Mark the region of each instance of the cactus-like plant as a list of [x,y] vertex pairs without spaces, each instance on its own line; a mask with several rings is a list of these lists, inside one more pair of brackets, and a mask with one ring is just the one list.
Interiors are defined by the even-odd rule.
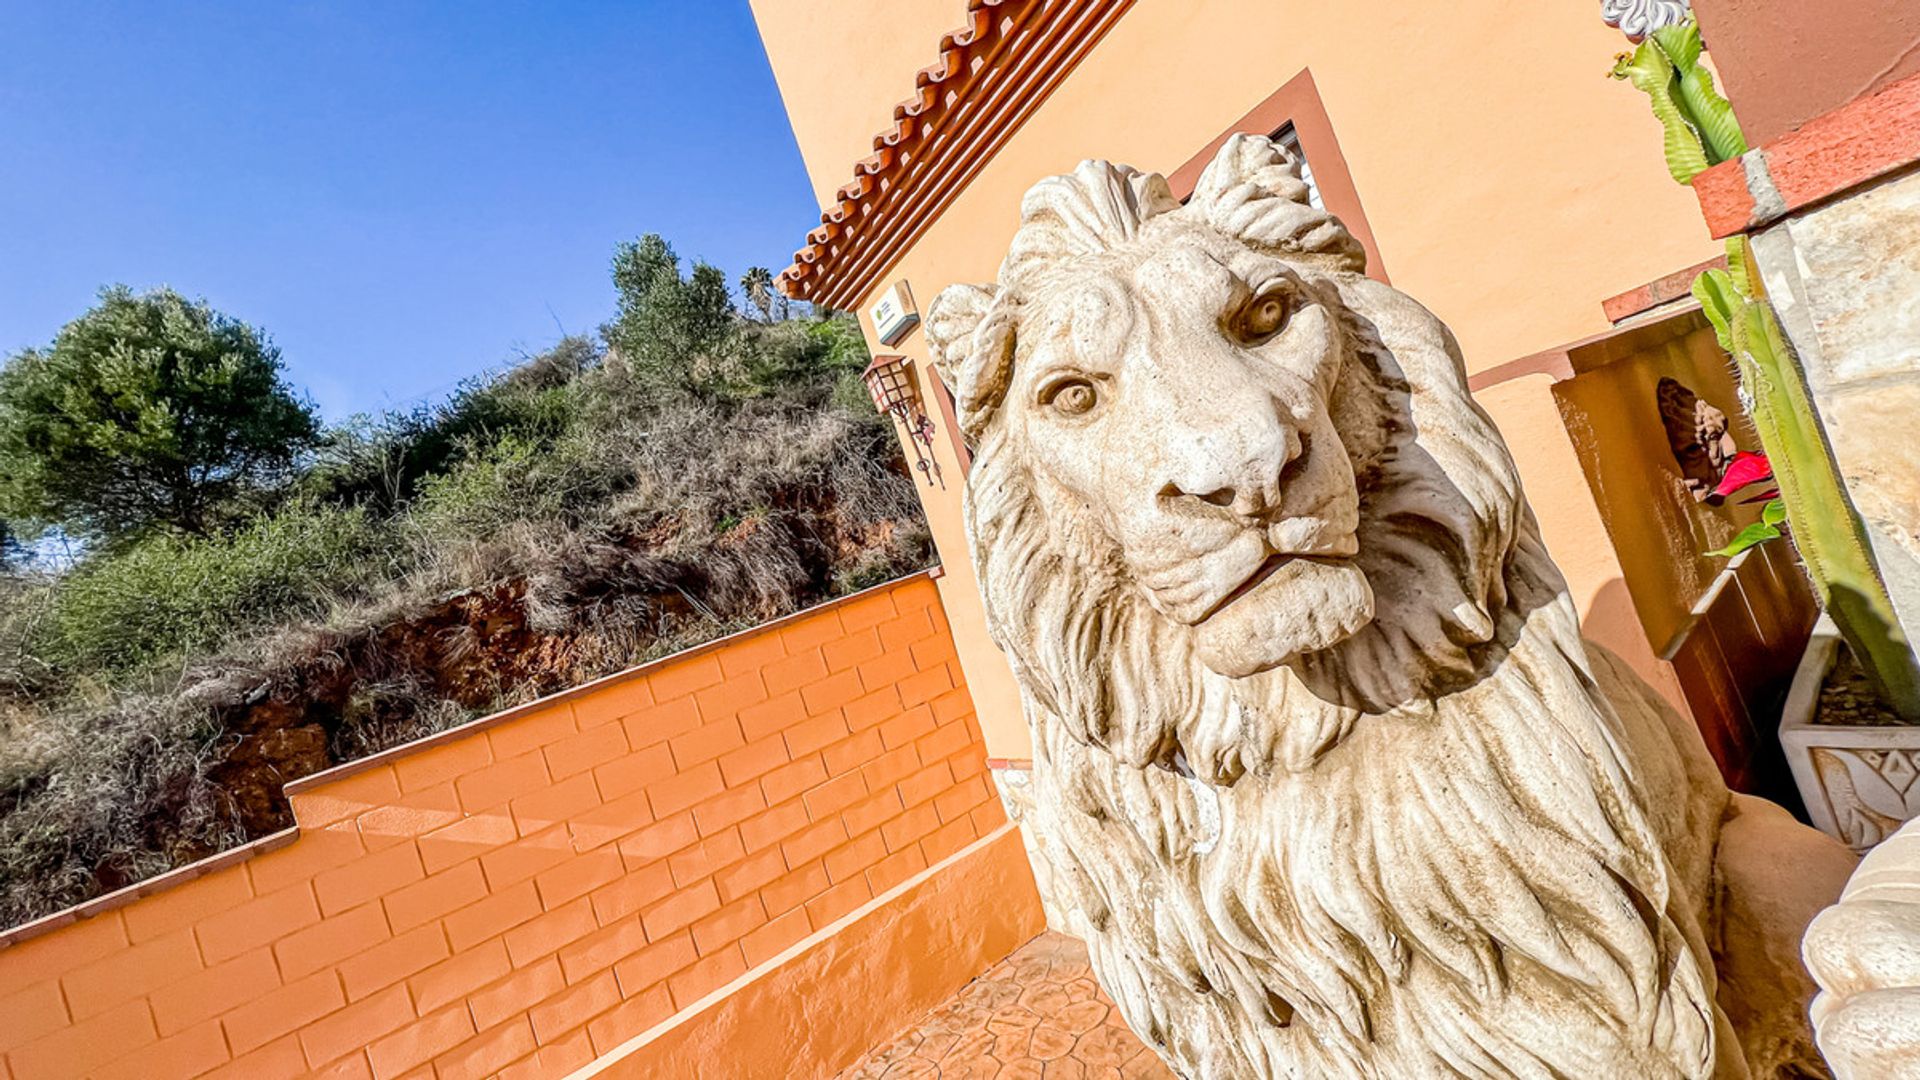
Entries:
[[[1780,496],[1719,555],[1728,555],[1779,536],[1784,522],[1821,602],[1885,703],[1907,721],[1920,724],[1920,665],[1899,623],[1821,426],[1797,358],[1751,266],[1746,237],[1737,236],[1728,241],[1728,269],[1702,272],[1692,287],[1723,348],[1733,357],[1742,386],[1742,398],[1772,469]],[[1619,56],[1610,74],[1645,92],[1663,129],[1666,164],[1677,183],[1688,184],[1708,167],[1744,154],[1749,149],[1730,103],[1718,92],[1700,59],[1704,48],[1697,23],[1691,14],[1681,23],[1653,31],[1632,53]]]
[[1654,30],[1632,53],[1619,55],[1610,75],[1627,81],[1648,95],[1654,114],[1663,126],[1665,159],[1672,177],[1681,184],[1690,184],[1695,176],[1709,167],[1745,153],[1748,148],[1730,103],[1716,90],[1709,70],[1699,63],[1704,48],[1697,23],[1691,13],[1683,22]]
[[[1751,269],[1746,237],[1737,236],[1728,242],[1728,270],[1706,270],[1692,287],[1723,348],[1733,357],[1741,381],[1742,397],[1772,469],[1795,546],[1825,608],[1886,704],[1908,722],[1920,722],[1920,667],[1896,617],[1869,548],[1865,530],[1852,505],[1830,451],[1800,365],[1765,296],[1763,283]],[[1778,526],[1778,515],[1772,515],[1761,525]]]

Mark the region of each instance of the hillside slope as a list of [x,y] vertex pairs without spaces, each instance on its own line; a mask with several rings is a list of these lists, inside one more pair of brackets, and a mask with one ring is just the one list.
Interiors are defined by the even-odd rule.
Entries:
[[663,358],[619,345],[611,351],[575,338],[499,377],[470,384],[443,406],[343,426],[271,506],[217,538],[156,537],[115,551],[88,554],[62,572],[26,569],[0,578],[0,925],[14,924],[292,824],[281,788],[287,781],[921,567],[932,554],[910,479],[889,426],[866,402],[857,375],[867,358],[857,330],[845,316],[759,322],[736,317],[724,328]]

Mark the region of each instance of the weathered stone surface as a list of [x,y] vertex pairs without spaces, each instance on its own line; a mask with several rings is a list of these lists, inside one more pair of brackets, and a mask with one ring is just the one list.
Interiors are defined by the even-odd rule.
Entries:
[[1030,769],[1017,767],[989,769],[993,784],[1010,821],[1017,826],[1033,872],[1036,886],[1049,929],[1067,933],[1075,933],[1070,919],[1071,903],[1061,895],[1063,885],[1051,862],[1047,847],[1035,831],[1033,813],[1035,792]]
[[[1850,495],[1868,529],[1878,562],[1884,570],[1897,612],[1911,636],[1920,629],[1920,441],[1914,437],[1915,422],[1920,420],[1920,337],[1911,343],[1913,372],[1904,378],[1885,378],[1844,385],[1817,394],[1817,402]],[[1920,298],[1920,273],[1910,283]],[[1916,251],[1920,251],[1920,233],[1915,234]],[[1920,312],[1920,300],[1908,305]]]
[[1565,584],[1543,549],[1506,446],[1469,396],[1452,335],[1411,298],[1363,276],[1360,248],[1335,219],[1312,207],[1288,157],[1265,138],[1230,139],[1183,207],[1158,177],[1095,161],[1033,188],[997,284],[951,287],[928,309],[928,340],[977,452],[967,485],[967,521],[991,630],[1019,676],[1036,745],[1026,823],[1044,848],[1055,897],[1131,1027],[1179,1072],[1191,1077],[1520,1075],[1733,1077],[1820,1068],[1802,1012],[1813,987],[1791,957],[1807,918],[1835,895],[1852,859],[1833,841],[1726,792],[1694,730],[1605,653],[1585,650]]
[[1920,1077],[1920,825],[1909,823],[1867,855],[1844,890],[1841,902],[1818,915],[1807,932],[1804,947],[1806,962],[1822,989],[1812,1008],[1820,1046],[1840,1080],[1913,1080]]

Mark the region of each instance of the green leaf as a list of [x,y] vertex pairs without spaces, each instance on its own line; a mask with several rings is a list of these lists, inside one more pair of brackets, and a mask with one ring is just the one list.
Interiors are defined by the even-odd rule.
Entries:
[[1613,77],[1625,79],[1648,96],[1654,114],[1663,127],[1665,157],[1670,173],[1677,182],[1686,184],[1710,165],[1698,135],[1688,123],[1676,99],[1678,83],[1674,66],[1650,38],[1642,42],[1631,55],[1621,57],[1612,71]]
[[1825,436],[1796,354],[1766,297],[1764,280],[1755,272],[1746,238],[1737,236],[1728,242],[1729,271],[1705,271],[1692,287],[1721,344],[1732,357],[1741,383],[1741,397],[1773,470],[1780,499],[1763,507],[1761,520],[1741,531],[1727,547],[1711,554],[1725,557],[1782,534],[1779,526],[1792,519],[1793,545],[1823,604],[1883,700],[1910,723],[1920,723],[1920,665],[1900,626]]
[[1682,72],[1678,80],[1678,103],[1704,144],[1709,161],[1715,164],[1736,158],[1747,152],[1748,145],[1730,103],[1716,91],[1711,74],[1705,68],[1695,67]]
[[1754,289],[1743,236],[1737,235],[1728,241],[1726,245],[1727,273],[1734,287],[1742,296],[1751,295]]
[[1653,113],[1663,127],[1665,157],[1671,175],[1678,183],[1687,184],[1708,167],[1744,154],[1748,148],[1730,103],[1715,88],[1710,71],[1701,65],[1702,45],[1697,23],[1690,17],[1681,24],[1660,28],[1639,44],[1633,53],[1619,57],[1610,75],[1627,81],[1648,95]]
[[1723,350],[1738,357],[1740,351],[1736,337],[1736,328],[1748,302],[1727,270],[1711,269],[1701,273],[1695,280],[1691,288],[1692,293],[1701,304],[1703,313],[1713,326],[1717,340]]
[[1649,39],[1667,60],[1676,74],[1676,104],[1703,144],[1709,162],[1715,164],[1744,154],[1748,147],[1729,102],[1715,90],[1711,73],[1699,63],[1703,48],[1697,21],[1690,17],[1681,23],[1655,30]]
[[1759,544],[1779,537],[1784,534],[1776,526],[1763,520],[1751,524],[1739,531],[1728,545],[1721,549],[1705,552],[1707,556],[1722,557],[1731,557]]
[[1690,16],[1682,22],[1657,28],[1649,36],[1647,41],[1663,55],[1672,66],[1683,71],[1696,66],[1703,49],[1703,43],[1695,19]]

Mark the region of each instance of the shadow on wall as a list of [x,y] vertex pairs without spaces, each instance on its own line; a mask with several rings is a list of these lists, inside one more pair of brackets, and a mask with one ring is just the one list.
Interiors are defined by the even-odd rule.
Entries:
[[1625,582],[1617,577],[1604,584],[1582,614],[1583,637],[1623,658],[1630,668],[1683,715],[1691,718],[1730,789],[1776,801],[1804,823],[1808,819],[1788,769],[1775,728],[1791,673],[1791,664],[1766,679],[1742,678],[1738,663],[1719,653],[1724,648],[1717,633],[1690,633],[1669,662],[1658,659],[1649,647]]
[[1622,659],[1665,700],[1684,715],[1691,715],[1692,711],[1682,686],[1670,667],[1659,659],[1648,644],[1641,620],[1624,579],[1616,575],[1601,586],[1580,616],[1583,637],[1610,650]]

